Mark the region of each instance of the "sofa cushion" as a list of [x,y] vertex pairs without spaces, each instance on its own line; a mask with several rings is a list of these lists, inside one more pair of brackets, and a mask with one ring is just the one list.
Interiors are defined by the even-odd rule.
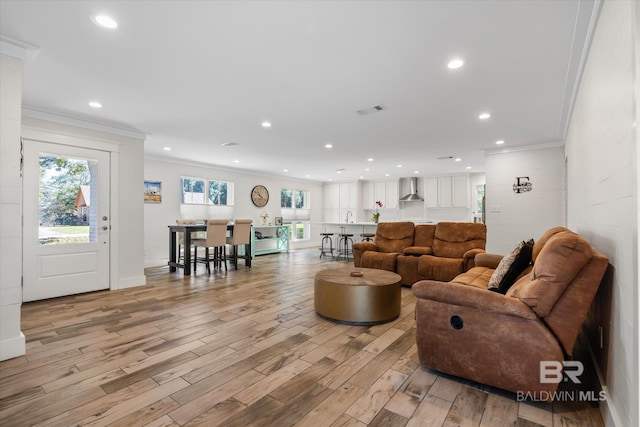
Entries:
[[466,252],[472,249],[484,249],[486,244],[486,228],[485,224],[477,223],[451,222],[439,222],[436,228],[433,243],[433,256],[449,258],[462,258]]
[[404,255],[420,256],[423,255],[431,255],[432,253],[432,248],[430,247],[415,246],[411,246],[409,247],[404,249],[403,252]]
[[401,254],[397,253],[378,252],[368,251],[362,254],[361,261],[361,267],[368,268],[372,268],[396,272],[397,264],[397,257]]
[[378,252],[400,253],[407,247],[412,246],[415,232],[415,226],[413,222],[386,222],[378,224],[374,241],[378,248]]
[[463,272],[463,262],[462,258],[451,258],[439,257],[428,255],[419,256],[418,267],[418,278],[421,280],[427,279],[448,282]]
[[484,267],[474,267],[469,270],[456,276],[450,283],[457,283],[469,286],[471,286],[483,289],[487,289],[489,281],[492,275],[494,270],[490,268]]
[[415,226],[415,230],[414,241],[413,246],[420,247],[426,247],[430,248],[432,247],[436,229],[437,225],[435,224],[418,224]]
[[520,278],[509,290],[506,295],[520,299],[532,309],[540,318],[548,315],[569,284],[592,258],[593,254],[591,247],[587,241],[579,235],[567,230],[558,232],[549,237],[539,252],[530,275]]
[[513,285],[520,274],[528,267],[531,262],[531,256],[534,243],[533,238],[527,242],[523,241],[516,245],[513,250],[504,256],[494,271],[489,281],[488,286],[489,290],[505,294],[509,288]]

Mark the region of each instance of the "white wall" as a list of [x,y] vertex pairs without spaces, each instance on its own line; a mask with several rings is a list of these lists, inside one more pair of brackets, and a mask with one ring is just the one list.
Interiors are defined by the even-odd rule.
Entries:
[[[241,218],[249,218],[254,220],[254,224],[261,224],[260,213],[264,211],[268,212],[272,222],[276,216],[281,216],[280,203],[280,189],[285,188],[310,191],[310,199],[311,214],[311,240],[292,242],[291,249],[315,246],[319,246],[323,207],[323,193],[322,184],[306,181],[290,180],[216,168],[212,166],[163,161],[155,159],[145,159],[144,179],[148,181],[162,181],[162,203],[144,203],[144,263],[146,267],[167,265],[169,255],[169,234],[167,226],[180,218],[193,218],[197,219],[214,218],[226,219]],[[224,207],[189,205],[181,204],[180,178],[183,176],[229,181],[234,183],[234,207]],[[270,196],[268,204],[263,208],[254,207],[250,198],[251,189],[258,184],[266,186]]]
[[[505,152],[487,153],[485,157],[486,179],[486,197],[487,252],[503,254],[509,251],[521,240],[536,239],[552,226],[565,226],[565,184],[564,149],[560,147]],[[517,177],[528,177],[532,185],[532,191],[516,194],[512,189]]]
[[21,217],[21,204],[22,184],[20,174],[21,91],[22,85],[22,60],[0,53],[0,361],[25,354],[25,338],[20,329],[20,311],[22,300],[21,276],[22,250]]
[[601,407],[607,426],[636,426],[640,424],[638,409],[638,356],[639,352],[638,307],[638,136],[637,124],[639,105],[633,86],[638,84],[638,58],[633,58],[632,52],[637,53],[639,32],[636,26],[639,19],[639,8],[630,1],[605,1],[603,6],[589,54],[571,119],[566,142],[568,196],[568,226],[586,237],[594,247],[607,256],[612,267],[612,314],[609,325],[605,325],[605,331],[609,331],[608,365],[604,382],[609,398]]

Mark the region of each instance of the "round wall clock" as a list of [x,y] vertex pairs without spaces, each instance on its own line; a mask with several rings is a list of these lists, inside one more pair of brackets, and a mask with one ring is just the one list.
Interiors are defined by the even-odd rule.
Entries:
[[264,207],[268,203],[269,199],[269,195],[268,191],[266,187],[262,185],[257,185],[252,188],[251,194],[251,199],[253,203],[256,207]]

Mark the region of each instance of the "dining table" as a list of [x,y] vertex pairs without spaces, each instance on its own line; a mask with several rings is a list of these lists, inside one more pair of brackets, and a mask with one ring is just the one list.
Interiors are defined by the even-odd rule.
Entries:
[[[192,262],[191,251],[192,233],[199,232],[206,232],[208,226],[204,224],[172,224],[168,225],[169,231],[169,259],[168,264],[170,268],[170,272],[175,272],[178,268],[182,268],[185,276],[191,275],[191,260]],[[178,233],[183,233],[184,254],[183,259],[183,263],[179,262],[178,239]],[[251,252],[250,248],[246,250],[245,265],[251,267]],[[231,236],[234,229],[234,224],[230,222],[227,226],[227,230]]]

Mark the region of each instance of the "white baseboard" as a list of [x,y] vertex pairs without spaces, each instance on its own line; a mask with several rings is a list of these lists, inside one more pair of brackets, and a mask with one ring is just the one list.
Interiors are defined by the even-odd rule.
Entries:
[[140,276],[125,278],[121,278],[118,282],[118,289],[124,289],[129,288],[146,285],[146,276],[142,275],[144,276]]
[[21,336],[1,341],[0,342],[0,361],[2,361],[21,356],[26,354],[26,342],[24,334],[20,331],[20,335]]

